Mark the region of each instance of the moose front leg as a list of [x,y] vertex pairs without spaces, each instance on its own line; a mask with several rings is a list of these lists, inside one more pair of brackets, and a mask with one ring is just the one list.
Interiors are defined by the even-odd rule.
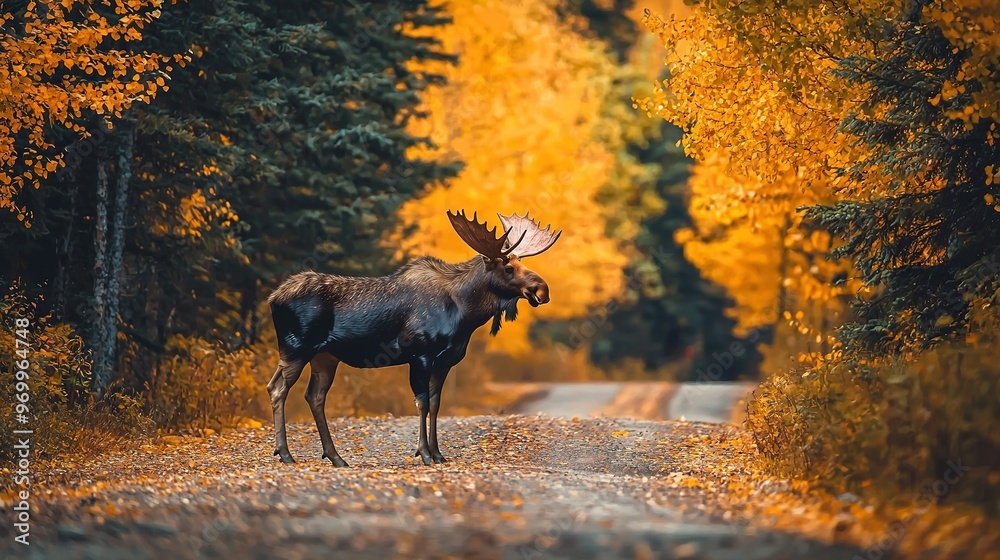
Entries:
[[425,465],[431,465],[431,455],[428,444],[427,431],[427,418],[429,411],[429,381],[430,377],[422,365],[416,364],[411,364],[410,369],[410,383],[415,399],[415,404],[418,410],[419,416],[419,432],[418,445],[414,455],[420,457]]
[[432,373],[429,380],[429,449],[433,463],[440,464],[447,462],[439,450],[437,428],[438,413],[440,408],[441,393],[450,368]]

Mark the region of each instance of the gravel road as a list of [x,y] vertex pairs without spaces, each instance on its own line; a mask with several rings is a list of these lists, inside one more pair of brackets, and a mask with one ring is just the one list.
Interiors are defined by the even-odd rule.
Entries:
[[603,419],[578,420],[516,415],[442,418],[442,446],[449,463],[429,468],[413,463],[415,417],[334,420],[338,448],[353,467],[340,469],[320,460],[320,446],[314,425],[289,425],[290,446],[299,463],[285,466],[272,457],[272,426],[240,429],[219,434],[165,438],[74,465],[72,461],[45,475],[34,492],[30,548],[12,543],[11,521],[3,524],[0,556],[15,558],[104,559],[187,558],[454,558],[518,560],[541,558],[702,558],[743,560],[781,558],[851,559],[855,552],[757,528],[761,523],[712,509],[711,501],[695,489],[672,484],[668,473],[698,477],[701,466],[684,464],[673,445],[690,436],[725,437],[725,427],[711,424]]
[[497,392],[513,392],[532,395],[515,406],[512,412],[531,414],[541,413],[555,417],[570,418],[598,417],[613,418],[624,417],[648,420],[671,420],[682,419],[690,421],[724,423],[742,415],[741,399],[746,399],[758,384],[743,382],[713,383],[682,383],[653,381],[641,382],[545,383],[492,383],[491,388]]

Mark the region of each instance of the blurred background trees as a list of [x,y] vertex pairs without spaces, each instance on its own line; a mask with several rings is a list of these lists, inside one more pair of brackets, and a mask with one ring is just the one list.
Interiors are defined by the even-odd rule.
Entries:
[[[733,341],[730,322],[721,315],[727,301],[722,290],[703,279],[674,243],[673,232],[688,222],[683,188],[687,166],[672,126],[648,119],[631,109],[631,95],[650,86],[657,72],[648,65],[655,46],[641,41],[632,2],[553,2],[452,2],[445,6],[455,19],[438,34],[447,49],[460,51],[460,64],[441,68],[448,85],[431,89],[425,101],[430,118],[415,124],[417,132],[430,134],[439,149],[429,152],[445,161],[460,160],[466,165],[455,179],[406,204],[400,212],[403,224],[393,243],[401,257],[428,252],[453,260],[469,258],[469,250],[440,218],[448,208],[507,209],[531,214],[568,232],[556,250],[529,265],[549,281],[557,304],[542,308],[505,327],[505,332],[485,348],[498,355],[490,368],[500,377],[515,379],[581,379],[623,376],[622,361],[630,360],[639,366],[628,370],[627,377],[696,378],[696,370]],[[722,379],[733,379],[747,370],[745,362],[728,367]],[[502,356],[516,356],[516,364],[503,360]]]
[[[86,342],[78,351],[88,370],[72,382],[73,402],[109,391],[146,398],[162,426],[205,421],[204,407],[251,413],[274,356],[271,328],[262,301],[284,276],[308,268],[339,274],[384,275],[411,255],[432,254],[454,261],[471,256],[443,218],[445,209],[528,212],[567,231],[557,250],[532,264],[551,282],[557,304],[524,315],[497,339],[479,342],[497,362],[472,361],[464,377],[477,386],[490,377],[531,379],[628,377],[695,378],[697,367],[733,341],[725,291],[699,274],[673,241],[674,230],[689,225],[684,187],[687,165],[674,128],[633,111],[631,97],[654,82],[658,46],[638,32],[638,11],[632,2],[533,0],[510,2],[270,2],[65,2],[52,0],[6,4],[2,16],[5,66],[3,158],[2,277],[12,298],[25,296],[51,325],[65,324]],[[360,408],[341,401],[344,409],[402,412],[393,395]],[[183,393],[200,391],[206,394],[188,411],[175,405]],[[355,399],[370,385],[354,372],[346,372]],[[230,404],[207,405],[218,395],[232,394]],[[747,370],[741,363],[724,372],[727,379]]]

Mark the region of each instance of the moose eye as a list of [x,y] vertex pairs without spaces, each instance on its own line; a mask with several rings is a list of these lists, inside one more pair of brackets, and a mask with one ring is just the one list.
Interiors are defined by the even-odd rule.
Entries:
[[512,274],[514,273],[514,269],[513,267],[508,265],[508,266],[505,267],[505,270],[507,274]]

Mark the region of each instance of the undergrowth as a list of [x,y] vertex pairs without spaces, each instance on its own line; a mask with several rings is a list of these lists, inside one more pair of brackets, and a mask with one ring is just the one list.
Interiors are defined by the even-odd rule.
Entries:
[[1000,369],[996,354],[1000,321],[992,317],[976,323],[974,332],[982,333],[964,342],[944,345],[908,357],[897,357],[869,364],[847,359],[825,361],[807,368],[779,372],[763,382],[748,405],[747,424],[767,470],[778,476],[807,480],[836,492],[852,492],[886,503],[906,502],[921,494],[938,503],[969,503],[981,508],[985,514],[995,517],[1000,513]]
[[[14,430],[31,430],[31,446],[36,458],[49,458],[82,450],[99,451],[120,444],[127,439],[151,431],[152,423],[144,413],[143,404],[136,396],[114,391],[102,402],[96,403],[90,398],[91,362],[82,338],[71,326],[37,314],[37,302],[29,301],[15,283],[0,301],[0,391],[10,399],[0,409],[0,448],[5,454],[11,452],[16,444]],[[27,393],[26,411],[22,417],[14,405],[14,393]],[[19,330],[17,319],[29,319],[28,327]],[[17,342],[18,338],[29,343],[27,348]],[[26,383],[28,390],[22,391],[18,383]]]

